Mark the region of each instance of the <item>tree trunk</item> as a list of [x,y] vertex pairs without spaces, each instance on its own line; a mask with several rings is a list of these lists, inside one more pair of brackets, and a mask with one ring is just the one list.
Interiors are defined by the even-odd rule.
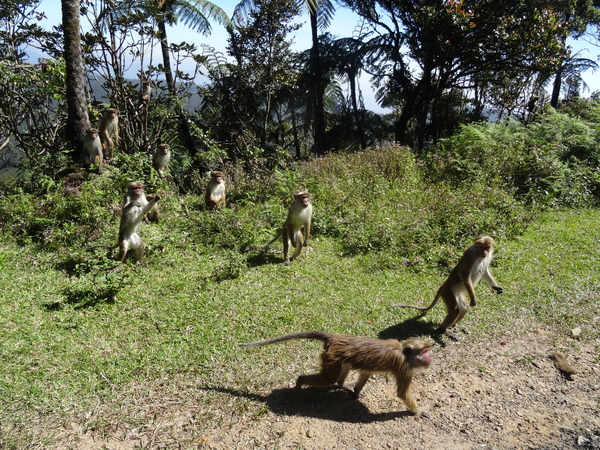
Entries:
[[356,71],[352,71],[348,73],[351,95],[351,99],[355,124],[361,148],[363,151],[366,147],[366,140],[363,126],[363,122],[360,114],[358,108],[357,93],[356,84],[357,86],[356,77]]
[[[164,21],[159,19],[157,23],[160,34],[160,42],[162,54],[165,77],[169,93],[172,100],[176,101],[177,94],[173,75],[170,63],[169,47],[166,30],[166,25]],[[184,110],[180,106],[176,106],[176,110],[180,126],[181,136],[188,151],[192,157],[196,156],[198,152],[197,151],[193,137],[192,137],[188,121]],[[163,15],[166,15],[166,2],[162,9]]]
[[325,152],[325,130],[324,109],[323,102],[324,92],[321,67],[319,50],[317,16],[317,11],[310,8],[310,17],[313,46],[311,52],[312,65],[313,69],[314,107],[314,135],[313,152],[317,155],[323,155]]
[[553,88],[551,97],[550,104],[553,108],[557,107],[560,95],[561,86],[562,80],[562,67],[557,71],[553,85]]
[[66,65],[66,82],[67,122],[65,128],[65,134],[67,142],[72,151],[75,158],[79,158],[86,131],[90,128],[90,124],[86,102],[80,34],[80,0],[61,0],[62,14],[62,21],[64,36],[64,57]]

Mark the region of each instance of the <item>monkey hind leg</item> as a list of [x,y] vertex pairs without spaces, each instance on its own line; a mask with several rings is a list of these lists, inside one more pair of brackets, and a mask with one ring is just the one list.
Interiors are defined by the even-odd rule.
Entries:
[[117,257],[116,260],[121,261],[119,262],[124,263],[126,262],[128,249],[129,249],[128,240],[124,239],[126,240],[121,240],[119,243],[119,252]]
[[443,322],[436,332],[443,333],[464,318],[469,308],[465,301],[464,296],[460,295],[443,296],[443,298],[446,305],[447,314]]
[[288,264],[290,262],[289,253],[291,245],[291,240],[289,235],[285,227],[284,228],[281,238],[282,237],[283,246],[284,258],[284,263]]
[[366,383],[370,378],[372,373],[368,372],[361,372],[359,376],[359,378],[353,390],[353,395],[354,399],[358,399],[363,388]]
[[141,239],[137,233],[130,238],[130,243],[132,248],[135,249],[135,254],[134,252],[136,262],[140,262],[142,259],[145,247]]
[[295,248],[294,253],[291,259],[293,260],[298,258],[302,250],[303,244],[303,239],[302,235],[299,231],[296,235],[297,246],[296,244]]
[[339,387],[346,389],[344,385],[347,378],[352,367],[348,364],[342,364],[342,367],[336,383],[337,383]]
[[341,378],[342,370],[342,363],[333,361],[330,360],[326,353],[323,353],[321,357],[321,370],[320,372],[308,375],[303,375],[299,376],[296,383],[295,390],[299,391],[303,385],[314,386],[329,386],[334,384]]

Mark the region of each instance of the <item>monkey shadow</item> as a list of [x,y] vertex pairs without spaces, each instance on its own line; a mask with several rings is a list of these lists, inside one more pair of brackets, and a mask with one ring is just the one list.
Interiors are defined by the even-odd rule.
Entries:
[[65,302],[53,302],[43,304],[43,308],[48,312],[59,311],[63,309],[66,304],[72,305],[75,310],[94,307],[100,304],[114,304],[117,291],[116,289],[73,289],[67,288],[62,292],[65,297]]
[[275,254],[266,251],[262,251],[247,257],[247,264],[249,268],[253,268],[265,265],[272,264],[280,264],[284,262],[283,257],[276,256]]
[[73,277],[76,273],[76,267],[84,261],[80,258],[69,257],[59,261],[54,264],[54,267],[58,270],[65,272],[69,277]]
[[418,336],[432,336],[437,342],[435,330],[439,327],[432,322],[427,322],[422,320],[425,315],[425,312],[417,314],[417,316],[389,327],[379,332],[378,337],[381,339],[396,339],[400,341],[403,341],[411,337]]
[[304,387],[299,393],[291,388],[276,389],[266,396],[238,391],[234,389],[214,387],[205,387],[201,389],[214,391],[263,403],[275,414],[283,416],[296,416],[309,417],[339,422],[358,423],[366,423],[390,421],[396,418],[414,416],[411,412],[403,409],[402,403],[398,402],[399,411],[379,413],[372,413],[360,400],[354,400],[346,390],[332,386],[330,387]]

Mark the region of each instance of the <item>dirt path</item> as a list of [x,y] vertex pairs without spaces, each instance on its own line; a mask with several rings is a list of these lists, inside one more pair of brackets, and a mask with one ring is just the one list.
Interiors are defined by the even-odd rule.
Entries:
[[[561,338],[548,331],[538,330],[498,342],[474,344],[471,336],[466,335],[458,342],[447,341],[445,346],[435,346],[432,352],[434,363],[429,370],[416,376],[413,389],[418,405],[430,414],[431,419],[407,415],[403,405],[394,398],[393,380],[380,376],[373,377],[366,386],[362,400],[354,403],[343,390],[306,388],[296,397],[287,384],[262,394],[251,395],[225,389],[218,395],[251,398],[247,414],[211,410],[212,417],[218,418],[213,425],[202,421],[201,405],[186,411],[186,405],[172,406],[153,413],[153,417],[139,418],[140,427],[133,429],[119,429],[111,436],[99,436],[89,432],[78,436],[71,432],[64,434],[69,441],[66,447],[82,449],[188,448],[231,449],[478,449],[600,449],[600,366],[597,354],[591,345],[577,343],[578,353],[562,351],[577,371],[570,381],[558,372],[547,354]],[[220,403],[227,406],[229,399],[223,398]]]

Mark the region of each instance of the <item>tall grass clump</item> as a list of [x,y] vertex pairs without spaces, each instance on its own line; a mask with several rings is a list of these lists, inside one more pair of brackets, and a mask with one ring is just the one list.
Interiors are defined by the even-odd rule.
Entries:
[[310,189],[315,198],[314,228],[318,233],[337,238],[343,252],[352,255],[374,252],[387,252],[398,257],[406,264],[438,264],[446,260],[456,249],[475,236],[484,233],[499,236],[514,235],[523,231],[530,217],[521,205],[497,184],[491,185],[481,182],[474,183],[468,188],[453,186],[442,179],[431,181],[426,175],[422,166],[409,148],[393,145],[348,155],[332,155],[307,163],[302,170],[311,183]]
[[464,125],[457,134],[447,139],[441,140],[436,148],[424,157],[429,179],[434,182],[446,181],[456,188],[464,187],[483,182],[490,185],[495,185],[525,204],[543,207],[587,207],[597,205],[600,198],[600,174],[598,167],[600,160],[600,134],[598,124],[550,110],[533,123],[526,125],[511,121],[493,124],[485,123]]

